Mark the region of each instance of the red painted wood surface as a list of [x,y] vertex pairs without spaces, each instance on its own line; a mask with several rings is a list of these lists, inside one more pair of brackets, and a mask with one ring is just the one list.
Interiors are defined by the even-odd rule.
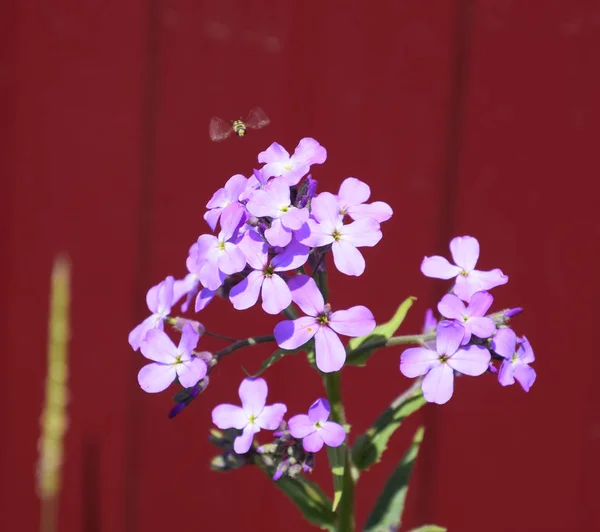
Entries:
[[[5,2],[0,9],[0,106],[2,121],[0,149],[4,370],[1,377],[2,408],[0,530],[36,530],[39,518],[34,473],[44,377],[49,275],[54,254],[67,250],[73,261],[73,334],[70,357],[70,423],[60,517],[60,531],[123,532],[188,529],[305,530],[299,514],[259,471],[245,470],[220,476],[207,468],[213,450],[206,440],[212,406],[234,399],[243,365],[252,371],[270,351],[263,346],[231,358],[217,370],[208,392],[178,418],[169,422],[170,394],[146,395],[137,386],[136,373],[144,358],[128,349],[127,332],[145,315],[144,292],[167,274],[182,276],[187,248],[206,227],[202,217],[208,197],[234,173],[250,174],[258,153],[275,140],[292,150],[302,136],[315,136],[329,151],[329,161],[314,171],[322,189],[335,191],[344,177],[355,176],[370,182],[374,199],[386,199],[396,211],[379,246],[366,251],[367,271],[359,280],[331,274],[332,305],[366,304],[383,321],[407,294],[420,297],[404,327],[406,334],[420,329],[423,312],[446,286],[422,276],[418,267],[424,254],[446,253],[450,237],[470,233],[482,242],[482,268],[501,267],[512,279],[494,292],[499,306],[524,306],[527,310],[513,324],[530,338],[537,355],[538,381],[528,395],[516,387],[503,389],[490,377],[461,380],[449,405],[425,409],[426,440],[409,500],[408,526],[435,521],[457,531],[593,530],[600,527],[596,482],[600,467],[599,393],[594,383],[599,364],[592,341],[600,286],[597,280],[600,224],[596,206],[598,163],[600,8],[594,1],[556,1],[542,7],[505,0],[344,2],[150,0],[146,1]],[[343,383],[350,423],[358,434],[408,383],[397,371],[400,350],[388,350],[372,361],[367,370],[347,369]],[[270,396],[301,412],[320,392],[320,382],[301,357],[291,357],[269,370]],[[209,329],[238,337],[268,333],[277,319],[252,311],[240,313],[217,301],[200,317]],[[209,116],[237,117],[257,103],[266,109],[274,123],[263,131],[215,145],[207,137]],[[414,420],[359,485],[358,518],[362,524],[391,468],[401,455]],[[320,457],[314,478],[329,487],[326,459]]]

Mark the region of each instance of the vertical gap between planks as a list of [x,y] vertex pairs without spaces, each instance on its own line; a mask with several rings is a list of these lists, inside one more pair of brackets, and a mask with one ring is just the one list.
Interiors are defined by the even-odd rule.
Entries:
[[[472,38],[474,15],[474,0],[457,0],[453,62],[451,71],[449,105],[445,136],[445,159],[441,179],[442,189],[440,211],[440,229],[436,252],[447,252],[450,239],[454,236],[456,211],[458,202],[460,177],[459,172],[460,159],[463,147],[464,133],[470,61],[470,49]],[[423,414],[427,435],[424,440],[420,455],[422,480],[417,502],[417,517],[421,523],[433,521],[435,511],[435,498],[432,494],[432,488],[435,484],[436,478],[440,409],[426,407]],[[444,292],[436,284],[430,301],[438,301]]]
[[[146,312],[145,294],[150,286],[150,275],[153,210],[155,205],[156,171],[157,110],[160,75],[159,53],[160,49],[160,24],[161,0],[148,0],[143,7],[142,15],[145,26],[145,38],[142,76],[141,101],[140,167],[139,213],[137,233],[138,251],[135,259],[134,282],[132,291],[134,316],[133,324],[141,321]],[[126,393],[125,466],[124,491],[125,501],[124,531],[135,532],[139,529],[139,453],[141,422],[141,408],[137,386],[128,386]],[[130,369],[130,374],[134,376],[136,368]],[[135,356],[131,362],[135,364]]]

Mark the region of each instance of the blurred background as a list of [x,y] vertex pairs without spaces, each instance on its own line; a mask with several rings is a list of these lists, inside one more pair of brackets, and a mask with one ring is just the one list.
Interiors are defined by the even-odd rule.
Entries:
[[[405,296],[419,297],[400,332],[419,333],[425,312],[447,288],[446,282],[424,278],[418,269],[424,255],[447,254],[451,237],[470,234],[481,241],[481,269],[502,268],[511,282],[494,290],[495,309],[522,306],[526,310],[512,325],[534,345],[538,379],[528,395],[517,385],[503,389],[492,376],[459,379],[453,399],[444,407],[429,405],[394,438],[382,461],[361,479],[358,489],[358,522],[361,526],[418,423],[426,423],[425,441],[409,493],[407,527],[434,522],[458,531],[600,531],[597,478],[600,474],[600,361],[594,341],[600,295],[598,197],[600,121],[600,3],[596,0],[521,2],[514,0],[393,0],[369,1],[255,0],[60,0],[52,2],[5,0],[0,4],[0,221],[2,260],[1,487],[0,530],[39,530],[40,508],[35,486],[39,419],[43,405],[51,266],[58,252],[67,253],[73,265],[68,417],[58,531],[147,532],[170,530],[306,530],[300,514],[260,471],[249,468],[227,474],[211,473],[208,463],[216,450],[206,441],[213,406],[235,400],[243,366],[254,372],[271,350],[267,345],[244,351],[220,364],[208,390],[176,419],[167,419],[173,390],[152,396],[141,391],[135,376],[145,360],[126,343],[129,331],[147,315],[145,292],[168,274],[183,278],[188,247],[207,227],[202,217],[211,195],[234,173],[251,174],[258,154],[276,140],[292,152],[301,137],[312,136],[328,149],[328,162],[312,170],[321,190],[336,191],[343,178],[355,176],[371,184],[373,200],[386,200],[396,213],[383,227],[384,238],[376,248],[366,250],[367,270],[361,278],[330,275],[333,307],[367,304],[380,322],[387,320]],[[354,434],[360,433],[410,382],[397,371],[401,347],[378,352],[366,369],[348,368],[343,375],[343,392]],[[303,412],[322,391],[318,377],[300,356],[287,358],[266,372],[272,400],[287,402],[290,412]],[[277,319],[260,312],[238,312],[218,300],[198,317],[209,330],[237,337],[269,333]],[[209,118],[241,118],[256,104],[271,117],[271,126],[218,144],[208,140]],[[332,493],[325,455],[319,456],[313,478]]]

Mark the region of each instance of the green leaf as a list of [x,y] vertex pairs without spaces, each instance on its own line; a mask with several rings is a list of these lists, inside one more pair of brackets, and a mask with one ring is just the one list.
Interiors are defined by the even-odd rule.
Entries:
[[298,508],[309,522],[322,528],[331,531],[335,530],[335,521],[336,517],[332,510],[332,505],[331,501],[321,490],[317,485],[303,477],[292,478],[285,476],[275,483],[277,487],[285,493]]
[[421,380],[417,379],[411,387],[393,401],[368,430],[356,440],[352,450],[352,462],[360,469],[366,469],[380,460],[389,440],[405,418],[423,406],[425,402],[421,389]]
[[278,349],[271,354],[268,358],[264,360],[259,369],[254,375],[250,375],[255,378],[259,376],[270,367],[283,358],[288,355],[296,354],[301,349],[299,348],[294,350],[290,350]]
[[402,323],[408,311],[416,299],[415,297],[409,297],[399,306],[391,320],[376,327],[370,335],[351,339],[348,344],[346,364],[363,366],[367,361],[376,349],[376,348],[367,349],[366,346],[377,342],[382,342],[392,337],[396,332]]
[[408,532],[447,532],[447,528],[436,525],[422,525],[422,526],[412,529]]
[[393,529],[397,529],[400,525],[410,477],[419,449],[421,443],[423,439],[424,428],[420,427],[416,432],[409,448],[404,456],[388,480],[381,495],[377,501],[373,510],[368,519],[364,529],[367,532],[374,532]]
[[346,453],[347,451],[345,442],[343,444],[337,447],[327,447],[329,462],[333,477],[334,495],[332,510],[335,511],[342,497],[346,459]]

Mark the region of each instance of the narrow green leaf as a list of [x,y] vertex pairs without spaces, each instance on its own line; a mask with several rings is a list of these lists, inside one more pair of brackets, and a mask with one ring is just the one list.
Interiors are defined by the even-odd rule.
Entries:
[[362,347],[375,342],[387,340],[394,335],[402,323],[408,311],[416,299],[415,297],[409,297],[399,306],[391,320],[376,327],[370,335],[351,339],[348,344],[346,364],[363,366],[376,349],[361,349]]
[[447,532],[447,528],[436,525],[422,525],[422,526],[410,530],[409,532]]
[[336,517],[331,509],[332,505],[331,501],[321,490],[317,485],[303,477],[292,478],[285,476],[275,483],[278,488],[283,491],[298,508],[309,522],[322,528],[331,531],[335,530],[335,521]]
[[345,442],[343,444],[337,447],[327,447],[328,456],[333,477],[334,497],[332,508],[333,511],[335,511],[340,501],[342,496],[346,458],[346,453],[347,451]]
[[254,375],[248,375],[255,378],[259,376],[270,367],[283,358],[288,355],[296,354],[300,349],[300,348],[294,350],[290,350],[278,349],[271,354],[268,358],[264,360],[259,369]]
[[410,476],[423,438],[424,428],[420,427],[416,432],[409,448],[404,456],[388,480],[367,521],[365,528],[365,532],[377,532],[385,530],[396,529],[400,526],[409,483]]
[[357,439],[352,449],[352,460],[358,469],[366,469],[380,460],[389,440],[405,418],[419,409],[425,404],[421,389],[421,380],[417,379],[410,388],[394,400],[369,429]]

